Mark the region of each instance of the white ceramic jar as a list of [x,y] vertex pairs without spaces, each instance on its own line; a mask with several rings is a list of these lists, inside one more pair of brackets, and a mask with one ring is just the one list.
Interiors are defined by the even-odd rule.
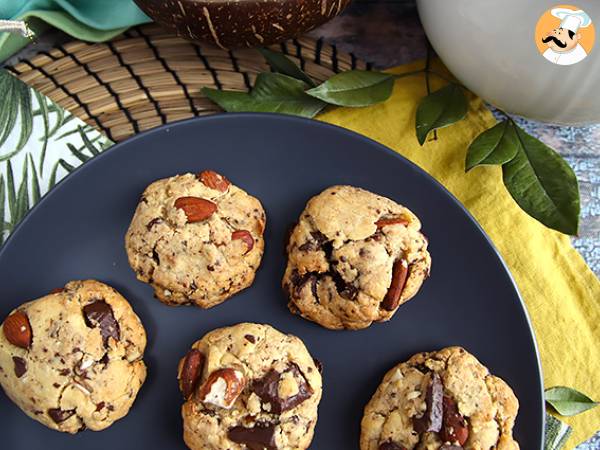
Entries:
[[535,31],[537,23],[544,12],[565,3],[542,0],[418,0],[419,14],[427,35],[433,47],[451,72],[469,89],[487,101],[508,112],[539,120],[563,124],[582,124],[600,122],[600,35],[600,0],[579,0],[575,3],[567,3],[587,12],[596,27],[596,41],[594,47],[583,60],[572,65],[562,65],[554,64],[544,58],[536,46]]

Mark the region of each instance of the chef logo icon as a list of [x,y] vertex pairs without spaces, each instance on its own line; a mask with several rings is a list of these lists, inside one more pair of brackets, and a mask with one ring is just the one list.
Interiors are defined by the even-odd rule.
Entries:
[[566,5],[559,5],[543,13],[536,27],[535,38],[537,47],[544,58],[557,65],[572,65],[585,59],[592,49],[595,37],[595,30],[590,16],[584,11],[574,6]]

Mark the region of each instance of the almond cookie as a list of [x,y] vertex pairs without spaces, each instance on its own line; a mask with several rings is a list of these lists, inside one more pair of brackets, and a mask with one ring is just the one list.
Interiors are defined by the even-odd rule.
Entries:
[[388,321],[400,305],[414,296],[429,273],[431,261],[427,248],[427,238],[420,232],[421,224],[417,217],[408,209],[388,199],[359,188],[348,186],[332,186],[310,200],[292,232],[287,246],[288,262],[283,281],[283,287],[289,298],[289,310],[330,329],[359,329],[368,327],[373,321]]
[[361,450],[490,450],[519,450],[519,445],[511,436],[518,409],[518,401],[510,387],[501,379],[492,375],[475,357],[460,347],[449,347],[436,352],[417,354],[407,361],[398,365],[389,371],[366,407],[362,421],[360,445]]
[[126,236],[126,249],[131,267],[136,273],[138,279],[151,285],[158,299],[169,305],[194,304],[203,308],[211,308],[252,284],[263,254],[264,244],[265,213],[259,201],[231,183],[224,177],[212,171],[204,171],[196,175],[190,174],[180,175],[154,182],[144,191]]
[[294,336],[284,334],[267,325],[243,323],[234,326],[214,330],[195,343],[185,357],[181,359],[178,372],[179,385],[185,400],[182,411],[184,426],[184,440],[191,450],[237,450],[256,449],[279,450],[304,450],[310,445],[317,419],[317,410],[322,390],[322,379],[317,365],[300,339]]
[[96,431],[104,429],[128,413],[146,376],[146,368],[142,358],[146,343],[145,330],[128,302],[113,288],[97,281],[74,281],[44,297],[24,304],[12,311],[3,323],[0,335],[0,383],[9,398],[30,417],[57,431],[76,433],[86,428]]

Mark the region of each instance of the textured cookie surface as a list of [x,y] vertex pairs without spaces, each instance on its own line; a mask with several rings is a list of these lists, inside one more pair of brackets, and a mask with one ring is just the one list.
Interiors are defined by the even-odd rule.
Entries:
[[147,187],[138,206],[126,236],[126,248],[130,264],[139,280],[149,283],[154,289],[156,297],[165,303],[174,305],[195,304],[204,308],[212,307],[252,284],[263,253],[264,245],[263,235],[265,224],[265,213],[259,201],[231,183],[224,177],[212,171],[205,171],[198,174],[186,174],[156,181]]
[[289,307],[291,311],[331,329],[358,329],[367,327],[374,321],[385,321],[391,318],[400,305],[414,296],[429,273],[431,261],[427,248],[427,240],[420,231],[420,221],[411,211],[391,200],[358,188],[349,186],[332,186],[310,200],[290,236],[287,248],[288,262],[283,281],[283,286],[289,298]]
[[308,448],[312,440],[322,388],[321,374],[315,362],[300,339],[294,336],[284,334],[267,325],[244,323],[230,327],[214,330],[195,343],[179,365],[178,378],[185,400],[182,410],[184,426],[184,440],[191,450],[236,450],[257,449],[280,450],[302,450]]
[[72,433],[85,429],[102,430],[127,414],[146,376],[146,368],[142,359],[146,343],[145,331],[139,319],[127,301],[111,287],[95,280],[69,282],[65,287],[39,299],[21,305],[4,320],[0,337],[0,383],[8,396],[30,417],[55,430]]
[[518,409],[518,401],[510,387],[501,379],[492,375],[475,357],[460,347],[451,347],[435,352],[417,354],[408,361],[398,365],[388,372],[365,409],[361,427],[361,450],[518,450],[519,446],[511,435]]

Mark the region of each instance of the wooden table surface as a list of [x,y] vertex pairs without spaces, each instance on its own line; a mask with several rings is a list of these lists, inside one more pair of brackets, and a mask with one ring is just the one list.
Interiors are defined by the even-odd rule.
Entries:
[[[336,44],[339,49],[353,53],[359,58],[374,63],[375,67],[386,68],[424,58],[426,53],[426,39],[417,12],[415,0],[355,0],[344,13],[330,22],[310,32],[311,36],[325,38],[328,42]],[[520,123],[527,131],[553,147],[564,156],[575,171],[580,184],[582,207],[580,235],[572,240],[574,245],[597,275],[600,275],[600,124],[583,127],[559,126],[521,119]],[[55,44],[67,42],[71,38],[57,31],[53,31],[44,35],[35,43],[4,63],[11,64],[19,59],[53,47]],[[579,446],[577,450],[600,450],[600,433],[586,444]]]

